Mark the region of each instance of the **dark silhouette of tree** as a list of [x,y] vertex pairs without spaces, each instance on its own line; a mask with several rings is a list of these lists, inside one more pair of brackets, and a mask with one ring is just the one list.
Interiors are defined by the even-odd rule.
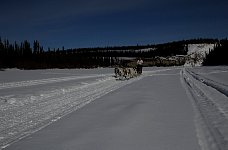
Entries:
[[228,58],[227,60],[228,52],[228,40],[226,39],[219,41],[215,46],[215,48],[208,53],[205,58],[203,62],[203,65],[207,66],[222,65],[228,65]]

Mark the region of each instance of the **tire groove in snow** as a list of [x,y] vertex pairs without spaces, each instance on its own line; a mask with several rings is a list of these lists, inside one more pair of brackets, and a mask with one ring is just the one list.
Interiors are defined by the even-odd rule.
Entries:
[[211,86],[213,88],[217,90],[228,97],[228,86],[224,84],[216,82],[210,79],[208,79],[205,77],[203,77],[200,75],[190,71],[187,71],[188,73],[192,75],[195,79],[207,85],[207,86]]
[[186,71],[184,68],[181,73],[182,81],[186,87],[187,91],[189,92],[193,100],[193,105],[195,106],[196,110],[196,129],[198,133],[199,141],[200,144],[203,150],[227,150],[228,148],[228,114],[227,110],[228,106],[228,100],[226,96],[218,92],[216,88],[209,87],[200,81],[195,78],[192,73],[188,73],[191,71]]

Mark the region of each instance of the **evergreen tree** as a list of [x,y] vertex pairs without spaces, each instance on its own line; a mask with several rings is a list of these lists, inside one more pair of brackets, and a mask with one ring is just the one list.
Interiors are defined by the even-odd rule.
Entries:
[[207,66],[210,65],[228,65],[228,58],[227,60],[228,52],[228,40],[226,39],[219,41],[215,46],[215,48],[208,53],[205,58],[203,62],[203,65]]

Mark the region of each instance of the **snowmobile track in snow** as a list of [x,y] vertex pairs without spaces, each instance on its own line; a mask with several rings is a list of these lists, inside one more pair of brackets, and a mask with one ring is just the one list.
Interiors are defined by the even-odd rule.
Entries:
[[[182,80],[185,84],[187,90],[191,95],[196,112],[196,129],[198,133],[199,143],[204,150],[227,150],[228,148],[228,99],[224,91],[225,90],[224,85],[217,83],[216,82],[197,75],[188,70],[183,69],[181,73]],[[219,89],[223,88],[223,91],[219,90]]]
[[213,80],[207,78],[193,72],[189,71],[187,71],[188,73],[192,75],[195,79],[207,85],[208,86],[209,86],[217,90],[228,97],[228,85],[213,81]]

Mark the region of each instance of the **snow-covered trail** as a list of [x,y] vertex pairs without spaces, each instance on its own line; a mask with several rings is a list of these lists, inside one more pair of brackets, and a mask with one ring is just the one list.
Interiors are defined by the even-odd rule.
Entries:
[[[117,81],[109,74],[106,75],[94,76],[71,77],[40,80],[27,81],[15,82],[6,83],[1,85],[1,90],[9,89],[16,93],[14,89],[20,87],[20,91],[28,87],[33,88],[38,85],[43,84],[44,87],[55,82],[61,82],[63,86],[59,88],[48,90],[45,87],[45,92],[41,89],[38,91],[30,91],[22,94],[6,95],[0,97],[1,102],[0,109],[0,147],[5,145],[37,131],[51,123],[72,112],[81,107],[102,96],[123,86],[131,83],[137,80],[141,80],[141,77],[137,78],[127,81]],[[73,86],[72,85],[68,86],[64,86],[65,81],[80,79],[84,79],[87,78],[96,78],[88,82],[82,82]]]
[[[4,82],[0,80],[0,149],[42,149],[95,149],[154,149],[158,150],[169,149],[186,149],[219,150],[228,150],[228,99],[227,94],[228,88],[227,83],[228,71],[228,67],[207,67],[191,68],[171,67],[169,68],[145,68],[143,74],[139,77],[124,81],[116,80],[112,77],[113,73],[109,71],[99,73],[95,70],[91,73],[85,72],[77,74],[73,71],[69,72],[52,72],[37,74],[37,76],[30,76],[29,80],[25,80],[24,72],[21,72],[21,78]],[[97,99],[97,102],[89,103]]]
[[189,101],[180,81],[180,69],[172,68],[166,68],[166,69],[154,71],[145,71],[141,77],[124,81],[113,81],[118,85],[126,85],[121,88],[99,98],[99,100],[94,101],[88,105],[64,117],[56,122],[18,142],[14,143],[5,149],[9,150],[13,149],[48,150],[77,149],[90,150],[123,149],[127,150],[150,149],[162,150],[166,149],[181,150],[185,149],[186,150],[198,150],[199,148],[198,142],[195,131],[193,117],[193,110],[190,101]]
[[199,142],[203,150],[228,150],[228,85],[224,84],[205,77],[205,75],[212,73],[212,72],[207,73],[203,74],[196,73],[197,71],[193,69],[183,69],[181,73],[182,78],[182,82],[186,89],[192,102],[195,109],[196,117],[195,121],[196,123],[196,128],[198,136]]
[[0,83],[0,90],[3,89],[14,88],[18,87],[22,87],[38,85],[54,83],[62,82],[67,81],[77,80],[82,79],[102,77],[106,75],[102,74],[101,75],[97,75],[81,76],[72,76],[56,78],[52,78],[36,80],[31,80],[15,82]]
[[[24,80],[5,82],[0,83],[0,146],[5,147],[9,143],[16,141],[41,129],[53,122],[87,104],[96,99],[121,87],[136,81],[150,74],[170,70],[166,68],[156,69],[152,71],[145,71],[145,75],[134,79],[122,81],[117,81],[112,77],[113,73],[91,74],[73,75],[72,74],[52,72],[53,75],[61,75],[58,77],[45,78],[43,79],[39,77],[46,73],[39,70],[40,75],[36,73],[36,78],[40,79],[32,79],[34,73],[32,72],[20,72],[23,79],[26,74],[31,74],[30,77],[32,80]],[[14,70],[13,74],[15,74],[16,73]],[[16,77],[15,80],[19,80]]]

